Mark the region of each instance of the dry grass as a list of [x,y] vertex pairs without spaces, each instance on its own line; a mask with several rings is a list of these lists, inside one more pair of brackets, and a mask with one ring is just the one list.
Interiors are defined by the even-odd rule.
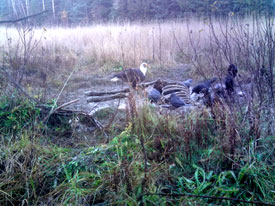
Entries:
[[[209,21],[189,20],[191,21],[172,21],[160,23],[150,23],[146,24],[132,23],[126,23],[122,25],[116,24],[110,24],[96,25],[88,27],[62,28],[36,28],[33,33],[34,39],[38,40],[43,37],[38,45],[36,49],[36,54],[40,55],[45,58],[45,56],[52,57],[51,61],[69,61],[70,65],[80,59],[86,66],[96,63],[101,66],[107,63],[115,65],[136,66],[140,64],[140,62],[145,61],[158,65],[164,65],[169,66],[189,61],[191,61],[182,57],[181,53],[190,54],[193,50],[194,46],[201,51],[210,47],[211,34],[209,27]],[[11,42],[14,48],[20,44],[17,30],[13,28],[0,28],[0,47],[2,51],[7,50],[7,37],[11,39]],[[236,22],[232,21],[227,22],[229,26],[216,20],[213,24],[217,37],[222,36],[221,29],[225,29],[225,26],[233,27]],[[241,25],[249,24],[251,20],[242,20]],[[194,45],[190,45],[190,37],[192,40]]]
[[[265,20],[238,19],[234,16],[224,20],[192,20],[143,23],[105,24],[100,24],[87,27],[63,28],[33,28],[29,31],[22,27],[19,31],[14,28],[0,28],[0,53],[7,53],[1,57],[6,58],[6,64],[9,65],[13,74],[20,73],[16,79],[20,79],[20,75],[25,77],[27,83],[33,83],[35,78],[42,87],[60,88],[72,70],[77,69],[74,77],[85,83],[87,75],[93,77],[101,72],[108,73],[122,67],[136,67],[143,61],[148,62],[151,68],[147,80],[151,78],[161,77],[175,79],[185,78],[192,75],[192,79],[196,81],[215,76],[222,79],[227,70],[229,63],[235,63],[243,77],[252,77],[264,64],[268,68],[273,68],[271,59],[273,50],[272,41],[275,35],[271,32],[274,25],[265,28]],[[23,36],[27,39],[24,45]],[[264,87],[260,85],[259,90]],[[25,29],[25,34],[21,33]]]

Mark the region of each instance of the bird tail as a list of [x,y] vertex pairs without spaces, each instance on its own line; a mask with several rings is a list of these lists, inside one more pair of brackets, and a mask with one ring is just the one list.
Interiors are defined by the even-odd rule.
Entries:
[[118,77],[114,77],[110,80],[113,82],[115,82],[119,81],[119,78]]

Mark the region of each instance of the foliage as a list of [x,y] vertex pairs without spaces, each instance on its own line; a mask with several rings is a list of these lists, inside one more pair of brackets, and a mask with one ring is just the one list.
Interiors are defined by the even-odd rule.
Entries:
[[[165,193],[205,195],[220,197],[228,197],[246,200],[271,202],[274,197],[274,177],[275,173],[274,156],[275,151],[271,143],[274,139],[264,139],[260,142],[262,150],[254,147],[254,141],[243,151],[237,144],[233,160],[222,158],[229,155],[220,145],[214,123],[204,112],[178,118],[168,115],[158,115],[152,107],[145,105],[138,113],[138,119],[128,125],[121,134],[114,137],[109,143],[81,149],[58,147],[51,143],[41,145],[41,139],[51,138],[38,132],[34,135],[25,124],[34,125],[39,112],[34,109],[34,105],[26,100],[17,101],[11,98],[1,98],[1,124],[7,127],[1,130],[1,134],[6,136],[16,134],[18,138],[7,141],[2,140],[0,148],[0,203],[22,204],[25,200],[31,205],[41,204],[78,205],[112,204],[137,205],[142,201],[147,205],[164,205],[168,204],[179,205],[183,202],[190,205],[199,204],[216,204],[231,205],[230,201],[207,199],[196,199],[192,197],[159,197],[155,195],[142,196],[146,193]],[[224,126],[230,126],[230,119]],[[245,141],[246,133],[241,133]],[[141,149],[143,141],[145,150]],[[146,161],[144,155],[148,156]]]
[[[265,197],[268,196],[269,192],[272,198],[270,191],[274,187],[274,183],[272,183],[272,179],[269,178],[275,174],[270,174],[269,166],[260,164],[255,162],[244,165],[237,172],[231,171],[224,171],[216,175],[212,170],[206,173],[203,169],[199,167],[194,165],[195,170],[193,178],[179,177],[179,182],[178,182],[180,190],[178,191],[181,193],[188,192],[197,195],[206,195],[211,196],[233,198],[247,200],[260,201],[264,201]],[[216,204],[222,204],[222,201],[216,201]],[[214,201],[212,200],[208,200],[208,204]],[[230,201],[226,203],[230,206]],[[256,196],[253,194],[257,194]]]
[[[274,15],[275,5],[274,1],[266,0],[262,1],[256,0],[249,0],[245,1],[241,0],[209,0],[205,1],[201,0],[187,0],[183,1],[177,0],[150,0],[146,1],[124,0],[90,0],[82,1],[69,0],[65,1],[57,0],[44,0],[45,8],[51,11],[47,14],[48,18],[47,22],[60,24],[64,20],[70,24],[81,24],[92,23],[96,21],[131,20],[131,21],[146,20],[180,18],[185,17],[191,14],[198,16],[211,14],[226,16],[230,13],[245,15],[253,13],[257,13],[263,15],[269,14]],[[7,13],[6,18],[21,15],[25,15],[26,11],[30,13],[36,13],[42,9],[42,1],[33,1],[17,2],[13,8],[12,6],[17,0],[7,0],[0,3],[0,17]],[[41,24],[41,19],[38,19],[38,23]],[[64,17],[64,12],[67,14]]]
[[0,134],[3,135],[10,135],[15,134],[25,129],[27,129],[33,126],[33,124],[36,120],[36,119],[39,115],[39,110],[35,109],[34,104],[31,102],[27,100],[23,101],[20,99],[13,97],[2,96],[0,100]]

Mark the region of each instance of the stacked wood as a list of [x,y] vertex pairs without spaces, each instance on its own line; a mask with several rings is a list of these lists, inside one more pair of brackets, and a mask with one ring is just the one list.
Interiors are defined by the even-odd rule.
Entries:
[[[105,91],[101,92],[93,91],[88,91],[83,94],[87,96],[87,101],[88,103],[95,102],[107,101],[117,99],[124,98],[128,97],[128,95],[131,90],[131,88],[124,88],[126,89],[111,91]],[[181,83],[180,82],[163,80],[162,79],[158,79],[153,81],[140,84],[136,87],[144,89],[152,85],[161,92],[163,88],[165,89],[165,93],[163,95],[169,94],[173,92],[180,92],[186,90],[187,87]]]

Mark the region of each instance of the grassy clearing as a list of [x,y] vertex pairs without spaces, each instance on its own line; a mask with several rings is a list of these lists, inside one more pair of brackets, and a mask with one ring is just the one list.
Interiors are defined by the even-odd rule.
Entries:
[[[42,58],[54,58],[51,60],[69,62],[69,66],[77,60],[81,61],[88,67],[95,63],[100,66],[112,63],[110,66],[138,66],[140,62],[145,61],[157,65],[164,65],[169,66],[188,61],[180,56],[180,50],[183,49],[186,54],[192,53],[192,47],[190,44],[190,38],[194,39],[194,43],[202,50],[210,47],[211,33],[209,26],[209,20],[194,20],[173,21],[158,23],[133,23],[96,25],[88,27],[60,28],[35,28],[27,34],[37,40],[41,40],[36,49],[37,54]],[[223,31],[228,27],[233,27],[239,24],[244,25],[253,25],[252,19],[246,19],[238,20],[233,17],[228,20],[212,21],[217,37],[223,38]],[[9,38],[13,47],[18,47],[18,33],[15,28],[1,28],[0,33],[0,37],[2,44],[2,49],[7,47],[7,38]]]
[[[98,25],[87,28],[70,28],[22,29],[20,35],[24,32],[30,44],[22,44],[13,28],[8,29],[10,40],[5,40],[5,30],[1,30],[1,49],[4,65],[17,82],[36,85],[53,90],[52,86],[61,87],[71,71],[77,67],[76,79],[80,83],[88,74],[95,75],[99,72],[107,73],[114,68],[125,66],[137,66],[142,60],[151,63],[154,72],[161,73],[176,65],[186,63],[191,65],[193,77],[218,76],[224,74],[227,63],[236,62],[244,82],[253,83],[254,88],[252,97],[243,105],[237,104],[232,105],[218,104],[207,110],[197,110],[188,115],[174,116],[166,114],[160,115],[156,109],[145,103],[140,109],[128,108],[136,114],[127,122],[114,122],[120,125],[119,129],[112,127],[109,131],[111,138],[108,144],[99,143],[95,146],[89,146],[87,138],[80,146],[76,146],[77,137],[70,134],[75,132],[68,119],[62,119],[49,125],[41,124],[41,115],[33,103],[11,95],[9,83],[1,81],[1,93],[10,97],[0,97],[0,205],[129,205],[170,205],[230,205],[238,203],[227,200],[208,199],[185,196],[181,197],[159,196],[153,193],[189,194],[233,198],[250,201],[272,202],[275,198],[274,187],[275,168],[274,131],[274,101],[272,94],[273,83],[271,78],[274,68],[274,38],[273,27],[263,27],[268,22],[234,21],[233,17],[226,21],[221,22],[201,21],[180,22],[178,21],[146,24]],[[113,112],[107,110],[95,115],[101,120],[108,119]],[[262,65],[266,65],[265,77],[258,76]],[[41,37],[45,37],[35,46],[35,40]],[[95,133],[95,138],[104,141],[101,136]],[[5,76],[1,73],[0,79],[5,80]],[[57,139],[62,139],[57,145]]]
[[[188,20],[163,22],[111,24],[94,25],[89,27],[59,28],[34,28],[27,26],[22,26],[17,29],[0,27],[0,49],[4,63],[12,72],[13,77],[19,82],[25,83],[31,90],[37,86],[45,88],[61,88],[65,80],[73,69],[78,68],[73,77],[85,81],[85,76],[102,76],[118,70],[124,67],[136,67],[145,60],[150,66],[148,77],[153,78],[156,74],[166,76],[172,74],[171,78],[178,78],[192,75],[192,79],[200,79],[215,76],[221,77],[225,72],[229,63],[235,63],[242,71],[244,76],[256,70],[269,63],[266,58],[271,55],[272,48],[272,42],[267,41],[264,33],[268,24],[265,19],[242,19],[232,16],[227,19],[217,20],[211,19],[198,20],[192,19]],[[275,26],[271,23],[270,35],[275,36],[271,29]],[[36,91],[35,93],[45,93],[45,91]]]

